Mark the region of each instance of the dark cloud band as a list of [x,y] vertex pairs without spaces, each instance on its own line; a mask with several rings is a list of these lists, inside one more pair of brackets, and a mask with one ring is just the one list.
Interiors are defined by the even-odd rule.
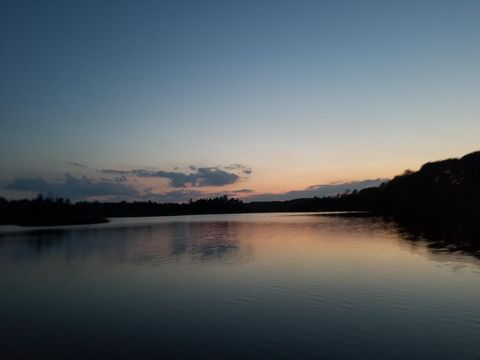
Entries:
[[169,185],[175,188],[197,187],[218,186],[223,186],[233,184],[240,180],[243,177],[237,173],[249,175],[252,173],[252,169],[239,164],[234,164],[223,168],[219,167],[197,167],[192,165],[188,167],[191,172],[154,170],[141,169],[127,170],[105,169],[101,170],[103,173],[119,175],[129,175],[147,178],[163,178],[168,179]]
[[132,186],[115,181],[101,180],[97,181],[83,176],[78,178],[65,173],[65,177],[59,182],[50,182],[41,177],[20,177],[16,178],[10,183],[4,186],[5,189],[20,191],[36,192],[46,194],[50,193],[56,196],[67,197],[73,199],[82,199],[92,197],[112,196],[119,197],[133,197],[139,195],[139,191]]

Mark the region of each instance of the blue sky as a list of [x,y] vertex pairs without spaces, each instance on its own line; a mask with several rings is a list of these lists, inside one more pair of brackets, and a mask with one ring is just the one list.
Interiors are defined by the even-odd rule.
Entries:
[[[302,190],[316,185],[390,177],[408,168],[418,168],[422,163],[478,150],[480,127],[480,1],[35,1],[6,1],[0,3],[0,39],[1,53],[0,82],[0,196],[13,197],[31,196],[42,189],[41,182],[65,196],[83,193],[67,186],[75,178],[88,195],[113,200],[126,194],[133,198],[179,199],[228,192],[246,196]],[[193,181],[182,184],[171,180],[184,176]],[[224,183],[211,180],[224,177]],[[117,170],[116,175],[102,170]],[[19,179],[28,180],[19,187]]]

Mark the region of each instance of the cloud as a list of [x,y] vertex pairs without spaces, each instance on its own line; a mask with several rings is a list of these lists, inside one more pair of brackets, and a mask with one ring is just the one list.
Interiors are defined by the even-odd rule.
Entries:
[[80,163],[71,161],[67,161],[66,163],[65,161],[65,164],[77,167],[83,168],[87,168],[87,166]]
[[240,189],[232,191],[232,193],[238,194],[247,193],[251,193],[255,190],[249,189]]
[[[189,168],[190,172],[139,169],[129,170],[103,169],[101,172],[107,174],[123,175],[124,176],[128,175],[146,178],[163,178],[168,179],[169,185],[175,188],[197,187],[216,186],[223,186],[232,184],[240,180],[242,177],[238,174],[232,171],[226,171],[226,168],[216,167],[198,167],[191,165]],[[251,169],[238,164],[227,167],[231,170],[239,170],[246,174],[251,174]]]
[[318,197],[333,196],[344,193],[347,191],[359,190],[370,187],[375,187],[388,180],[389,179],[372,179],[342,183],[337,183],[311,186],[303,190],[296,190],[278,194],[272,194],[268,193],[264,194],[253,195],[242,199],[249,201],[282,201],[303,198],[311,198],[316,196]]
[[[128,180],[126,176],[122,175],[121,176],[117,176],[113,179],[117,182],[126,182]],[[109,181],[111,181],[111,179],[106,179]]]
[[[2,187],[7,190],[29,193],[39,193],[46,194],[50,193],[54,196],[70,198],[75,201],[82,200],[106,200],[110,201],[131,200],[153,200],[163,202],[181,202],[202,197],[213,196],[217,193],[205,193],[193,189],[205,187],[220,187],[233,184],[246,178],[245,173],[251,173],[251,169],[240,164],[234,164],[229,166],[201,167],[191,165],[181,170],[177,168],[173,171],[158,170],[150,168],[132,169],[117,169],[113,168],[97,169],[98,178],[91,178],[86,176],[76,177],[67,173],[63,178],[56,181],[48,180],[43,177],[17,177]],[[155,192],[140,179],[157,178],[166,179],[171,188],[163,192]],[[65,164],[81,168],[89,169],[86,165],[70,161]],[[235,192],[225,192],[232,196],[236,194],[245,194],[252,191],[246,189],[242,189]]]
[[108,169],[103,169],[99,171],[103,172],[101,173],[109,174],[124,175],[128,175],[132,173],[132,171],[130,170],[126,170]]
[[234,164],[229,165],[222,167],[226,170],[236,170],[246,168],[245,166],[241,164],[236,163]]
[[173,203],[186,202],[191,199],[195,200],[203,197],[207,195],[202,192],[194,190],[178,190],[170,191],[162,193],[150,193],[143,195],[142,200],[149,200],[158,202],[169,203]]
[[190,173],[178,172],[156,171],[136,170],[132,172],[139,177],[154,177],[167,178],[169,182],[170,186],[177,188],[188,187],[222,186],[232,184],[239,180],[240,176],[236,174],[228,172],[218,168],[197,168],[194,172]]
[[83,176],[78,178],[66,173],[64,179],[59,182],[50,182],[41,177],[20,177],[16,178],[10,183],[4,186],[4,188],[10,190],[34,192],[45,194],[50,193],[55,196],[66,197],[75,200],[93,197],[121,197],[119,198],[134,197],[140,195],[139,191],[130,185],[115,181],[102,179],[98,181]]
[[236,170],[240,171],[244,174],[249,175],[253,172],[251,168],[241,164],[236,163],[238,164],[232,164],[224,167],[223,169],[228,170]]

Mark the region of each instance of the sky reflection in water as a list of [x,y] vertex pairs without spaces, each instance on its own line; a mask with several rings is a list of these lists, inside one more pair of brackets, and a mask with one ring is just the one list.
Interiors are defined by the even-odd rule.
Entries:
[[475,246],[456,247],[444,237],[436,239],[426,230],[406,224],[375,218],[345,218],[300,214],[248,214],[158,218],[116,219],[110,224],[15,232],[8,232],[5,226],[0,234],[0,350],[3,358],[38,355],[77,358],[92,356],[123,358],[141,356],[180,358],[224,357],[233,358],[356,357],[421,358],[476,358],[480,353],[480,318],[478,306],[480,302],[480,268]]

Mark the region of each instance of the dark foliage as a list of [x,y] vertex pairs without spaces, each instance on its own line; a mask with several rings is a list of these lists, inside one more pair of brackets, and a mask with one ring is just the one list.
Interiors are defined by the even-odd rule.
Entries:
[[391,180],[375,190],[370,190],[370,194],[363,199],[370,209],[375,209],[397,213],[410,212],[458,212],[478,213],[480,209],[480,152],[475,152],[458,159],[451,159],[428,163],[422,166],[418,172],[408,172]]
[[45,197],[39,195],[35,200],[14,200],[10,201],[0,198],[0,224],[36,225],[58,225],[102,222],[106,217],[151,216],[222,213],[236,213],[244,210],[242,201],[224,196],[211,199],[203,199],[180,204],[176,203],[135,202],[80,202],[73,204],[61,198]]

